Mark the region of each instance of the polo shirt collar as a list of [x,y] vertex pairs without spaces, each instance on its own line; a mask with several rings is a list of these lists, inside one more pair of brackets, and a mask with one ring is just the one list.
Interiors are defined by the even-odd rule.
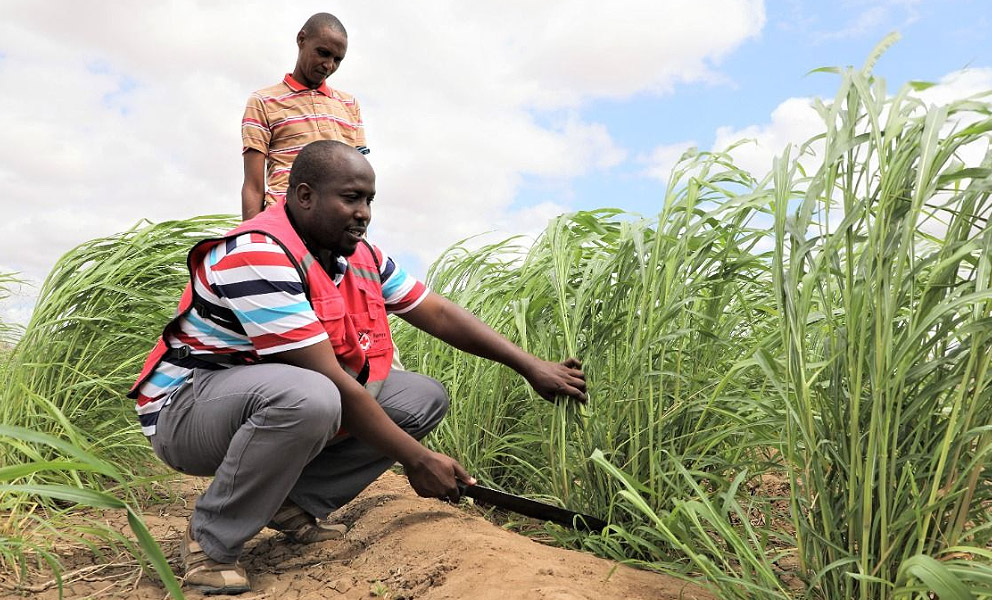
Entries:
[[[284,78],[283,82],[294,92],[306,91],[310,89],[306,86],[298,82],[292,77],[291,73],[287,73]],[[321,85],[315,90],[328,97],[332,97],[330,89],[326,86],[326,81],[321,83]]]
[[330,277],[335,285],[340,285],[350,265],[346,258],[332,253],[328,251],[321,251],[315,255],[319,264]]

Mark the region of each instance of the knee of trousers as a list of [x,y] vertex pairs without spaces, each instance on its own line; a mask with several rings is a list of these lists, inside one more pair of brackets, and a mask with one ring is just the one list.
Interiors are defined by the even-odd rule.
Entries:
[[424,388],[424,393],[416,430],[411,432],[413,436],[419,438],[425,436],[441,422],[449,408],[449,396],[441,383],[431,378],[427,378],[429,382]]
[[331,437],[340,428],[341,418],[341,403],[339,390],[329,379],[317,372],[300,368],[269,383],[280,391],[269,402],[269,409],[278,408],[289,426],[297,434],[304,438],[318,440],[324,436]]

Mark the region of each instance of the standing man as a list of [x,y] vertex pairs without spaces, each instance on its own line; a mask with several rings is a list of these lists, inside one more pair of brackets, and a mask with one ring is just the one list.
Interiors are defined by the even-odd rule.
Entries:
[[[309,18],[297,35],[298,57],[293,73],[286,74],[282,82],[255,92],[249,97],[242,122],[244,177],[242,192],[242,218],[247,221],[269,206],[284,199],[290,171],[296,156],[305,145],[315,140],[337,140],[354,147],[364,154],[368,154],[359,103],[355,97],[327,86],[326,79],[339,68],[347,52],[348,41],[347,32],[338,18],[328,13],[316,13]],[[402,369],[398,349],[394,348],[393,368]]]
[[345,28],[334,15],[319,12],[309,18],[297,35],[298,56],[294,71],[277,84],[254,92],[248,100],[242,123],[244,178],[242,190],[242,218],[247,220],[284,198],[291,166],[303,146],[315,140],[339,140],[367,154],[364,129],[358,102],[353,96],[327,86],[326,79],[339,68],[347,53],[348,37]]
[[455,459],[427,449],[417,441],[434,429],[447,411],[448,397],[439,382],[414,372],[391,370],[392,343],[386,317],[388,311],[461,350],[502,363],[520,373],[545,400],[565,396],[585,402],[585,377],[576,358],[554,364],[526,353],[459,306],[425,288],[382,251],[365,240],[375,189],[374,170],[359,150],[337,141],[316,141],[303,148],[291,169],[287,198],[222,237],[199,242],[189,254],[190,280],[175,317],[165,328],[129,395],[136,400],[141,425],[157,455],[177,471],[215,478],[197,501],[181,548],[186,583],[209,593],[239,593],[249,590],[248,576],[238,562],[245,543],[266,526],[285,532],[289,541],[308,543],[342,536],[342,529],[319,521],[354,497],[395,462],[401,462],[412,487],[420,496],[458,498],[458,480],[471,485],[475,481]]

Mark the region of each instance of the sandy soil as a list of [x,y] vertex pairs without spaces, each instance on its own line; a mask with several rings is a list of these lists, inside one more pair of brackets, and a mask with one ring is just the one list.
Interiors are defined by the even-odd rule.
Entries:
[[[710,600],[714,597],[680,580],[627,567],[583,553],[548,546],[495,526],[474,510],[416,497],[403,476],[388,472],[360,496],[332,518],[352,525],[344,539],[309,545],[289,544],[280,533],[265,530],[250,543],[243,559],[252,581],[252,591],[237,597],[241,600],[296,600],[326,598],[358,599],[591,600],[614,599],[645,600],[685,599]],[[65,598],[125,598],[165,600],[166,592],[154,575],[143,574],[132,557],[107,557],[96,566],[91,552],[66,547],[60,554],[68,572]],[[173,504],[155,507],[161,512],[146,515],[146,522],[178,573],[178,545],[196,496],[205,480],[185,479],[183,497]],[[0,572],[0,598],[58,599],[57,589],[41,573],[19,583],[20,591],[12,591],[13,575]],[[123,516],[107,515],[104,519],[125,531],[127,526]],[[205,597],[193,590],[185,590],[191,600]]]

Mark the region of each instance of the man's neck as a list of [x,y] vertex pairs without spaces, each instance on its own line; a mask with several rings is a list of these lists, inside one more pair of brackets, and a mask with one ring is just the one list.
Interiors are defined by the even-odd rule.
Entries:
[[296,82],[302,86],[312,90],[317,90],[323,86],[325,82],[321,81],[314,85],[310,82],[306,80],[298,70],[294,70],[291,75]]
[[298,226],[293,217],[292,213],[287,206],[286,211],[287,218],[291,226],[303,242],[305,247],[321,266],[332,278],[336,275],[342,273],[338,259],[339,257],[333,251],[322,249],[311,242]]

